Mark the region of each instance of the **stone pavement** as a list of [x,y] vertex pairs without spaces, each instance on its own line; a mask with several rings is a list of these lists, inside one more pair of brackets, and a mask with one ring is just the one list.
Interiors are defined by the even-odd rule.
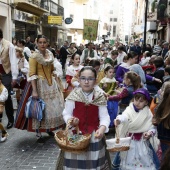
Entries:
[[[9,136],[7,141],[3,143],[0,143],[0,170],[54,170],[55,168],[56,161],[59,151],[59,149],[54,138],[48,136],[47,134],[43,133],[43,135],[45,139],[45,143],[37,143],[36,140],[35,133],[19,130],[15,128],[13,128],[8,130]],[[5,114],[4,114],[3,119],[3,123],[6,127],[7,121],[7,119]],[[110,138],[113,133],[109,133],[109,135],[107,135],[107,138]],[[112,159],[114,155],[112,153],[111,158]]]

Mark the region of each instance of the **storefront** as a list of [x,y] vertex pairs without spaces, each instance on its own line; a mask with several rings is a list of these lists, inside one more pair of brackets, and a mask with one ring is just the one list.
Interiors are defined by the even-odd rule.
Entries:
[[31,41],[34,41],[37,36],[38,32],[39,29],[40,31],[40,17],[36,16],[35,15],[24,12],[17,10],[15,10],[14,13],[15,29],[15,34],[14,34],[17,40],[18,39],[25,39],[28,34],[31,38]]

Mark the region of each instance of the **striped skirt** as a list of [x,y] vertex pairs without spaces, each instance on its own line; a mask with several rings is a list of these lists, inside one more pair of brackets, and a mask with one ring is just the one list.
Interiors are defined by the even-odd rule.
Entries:
[[109,158],[107,152],[106,154],[106,150],[105,139],[104,138],[99,140],[100,139],[95,139],[94,135],[92,135],[89,148],[88,151],[81,154],[76,154],[68,152],[65,152],[64,155],[63,170],[88,170],[86,169],[95,170],[109,170]]

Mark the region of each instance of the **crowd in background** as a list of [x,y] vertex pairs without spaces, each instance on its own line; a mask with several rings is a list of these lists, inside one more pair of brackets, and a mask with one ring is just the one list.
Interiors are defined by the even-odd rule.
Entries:
[[[162,158],[157,155],[162,162],[163,167],[166,156],[165,155],[166,151],[170,146],[170,126],[169,128],[170,113],[168,107],[170,100],[170,46],[168,42],[162,40],[158,40],[156,45],[152,47],[148,43],[145,48],[141,46],[139,40],[135,40],[134,43],[129,46],[117,41],[113,45],[105,44],[95,44],[91,42],[85,45],[81,44],[78,46],[73,42],[65,41],[63,45],[60,49],[51,47],[49,40],[43,35],[37,37],[33,44],[30,40],[30,36],[26,36],[26,40],[22,39],[19,40],[13,39],[11,47],[15,51],[15,55],[8,52],[6,57],[10,58],[11,65],[10,66],[11,72],[7,72],[4,62],[1,64],[3,69],[0,68],[0,73],[2,74],[2,82],[8,91],[8,97],[15,90],[18,103],[18,109],[14,122],[14,117],[13,112],[9,114],[6,107],[8,119],[7,129],[12,128],[14,124],[16,128],[29,131],[34,131],[39,142],[43,142],[42,132],[47,132],[50,136],[54,136],[53,131],[61,127],[69,120],[61,117],[67,116],[64,110],[64,98],[69,99],[70,94],[76,91],[92,102],[92,95],[95,91],[100,93],[105,97],[107,105],[107,111],[110,118],[110,124],[104,123],[105,129],[99,130],[99,139],[102,139],[103,132],[108,132],[107,128],[112,128],[125,121],[126,117],[123,117],[126,111],[131,108],[135,113],[140,112],[142,109],[147,108],[147,112],[152,120],[146,124],[144,123],[140,125],[146,130],[141,132],[138,138],[143,139],[141,135],[145,134],[146,140],[156,135],[160,141],[158,146],[162,151]],[[46,102],[47,106],[45,112],[46,118],[40,123],[33,119],[26,119],[24,116],[24,109],[30,95],[34,98],[40,97]],[[156,157],[151,158],[149,154],[145,154],[148,156],[149,162],[145,163],[139,161],[136,166],[147,166],[155,169],[159,166]],[[15,80],[10,88],[6,84],[7,79],[3,78],[8,73],[13,75],[13,80]],[[7,132],[2,125],[2,133],[1,142],[7,140]],[[90,83],[94,83],[90,88],[95,90],[91,92],[86,91]],[[17,71],[15,78],[12,64],[16,66]],[[138,108],[138,99],[145,104]],[[6,103],[5,105],[9,104],[10,98],[1,101]],[[116,158],[121,157],[123,162],[123,157],[118,153]],[[147,150],[152,151],[151,147],[148,144]],[[128,166],[134,166],[130,164],[132,160],[128,160]],[[0,36],[0,42],[4,41],[3,36]],[[69,106],[77,108],[74,104],[69,104]],[[66,80],[66,83],[62,83],[62,78]],[[152,152],[157,154],[158,148]],[[131,153],[132,155],[138,151],[134,150]],[[138,147],[144,147],[142,142]],[[142,160],[146,158],[139,154],[138,157],[142,156]],[[135,130],[134,139],[136,140],[136,132]],[[92,77],[87,77],[89,72]],[[136,96],[139,93],[144,96]],[[82,94],[79,89],[83,89]],[[100,116],[101,120],[106,120]],[[149,113],[151,108],[152,114]],[[87,87],[83,84],[87,83]],[[133,105],[131,103],[134,98]],[[15,57],[16,62],[13,61]],[[114,159],[113,164],[116,163]],[[55,107],[58,108],[57,112]]]

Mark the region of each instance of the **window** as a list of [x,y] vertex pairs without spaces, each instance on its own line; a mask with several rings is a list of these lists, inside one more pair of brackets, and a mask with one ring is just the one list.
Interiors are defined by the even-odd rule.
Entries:
[[113,18],[113,21],[116,22],[117,22],[117,18]]
[[113,14],[113,10],[110,10],[110,14]]
[[116,26],[113,26],[113,37],[117,36],[116,35]]

